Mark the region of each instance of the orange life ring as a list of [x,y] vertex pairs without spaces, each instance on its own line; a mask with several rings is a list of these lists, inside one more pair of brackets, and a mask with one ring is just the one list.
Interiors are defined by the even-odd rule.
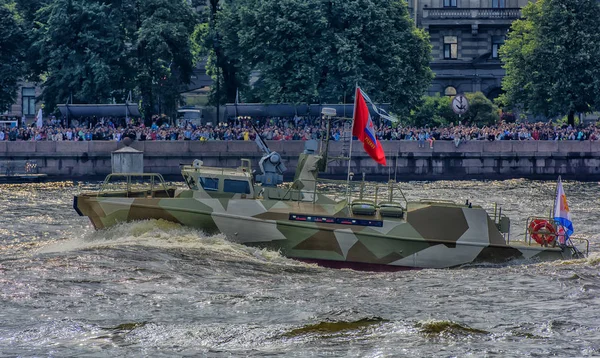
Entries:
[[535,219],[530,222],[529,227],[529,231],[532,239],[533,239],[539,244],[543,245],[551,243],[555,239],[556,235],[556,230],[554,226],[550,221],[543,219]]

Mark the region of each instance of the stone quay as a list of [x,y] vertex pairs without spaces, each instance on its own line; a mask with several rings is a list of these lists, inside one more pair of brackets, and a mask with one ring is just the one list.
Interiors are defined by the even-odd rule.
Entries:
[[[355,178],[360,178],[361,173],[366,173],[368,178],[380,180],[396,177],[398,181],[415,180],[454,180],[522,178],[555,180],[560,174],[565,179],[588,181],[600,179],[600,142],[582,141],[470,141],[462,143],[457,148],[452,141],[436,141],[431,149],[426,142],[425,148],[418,148],[418,141],[382,141],[387,157],[387,166],[378,165],[364,151],[360,142],[354,141],[351,170],[355,173]],[[123,147],[122,143],[111,141],[93,141],[87,142],[18,141],[14,142],[0,142],[0,155],[2,160],[36,160],[39,172],[58,179],[67,179],[101,177],[111,172],[111,153]],[[228,167],[233,168],[239,166],[241,157],[251,159],[256,170],[262,153],[253,141],[149,141],[141,142],[135,141],[131,147],[144,152],[144,172],[158,172],[172,179],[179,178],[181,164],[191,164],[194,159],[201,159],[206,166]],[[292,178],[298,155],[304,148],[304,141],[266,141],[269,148],[280,153],[288,168],[286,179]],[[342,142],[330,142],[330,161],[325,177],[345,177],[347,172],[347,160],[333,159],[342,155],[347,150]]]

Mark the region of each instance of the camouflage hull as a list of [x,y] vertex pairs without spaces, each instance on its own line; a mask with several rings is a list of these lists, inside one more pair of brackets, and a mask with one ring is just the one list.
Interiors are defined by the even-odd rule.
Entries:
[[407,204],[407,211],[403,218],[381,217],[377,212],[373,215],[353,215],[346,204],[323,201],[304,202],[287,200],[245,199],[238,195],[227,197],[211,197],[203,193],[189,190],[173,198],[137,198],[113,196],[79,195],[74,198],[74,207],[80,215],[88,216],[96,229],[101,229],[123,222],[151,219],[161,219],[200,229],[209,234],[221,232],[230,240],[238,243],[277,250],[288,257],[333,267],[345,267],[374,270],[395,270],[405,268],[446,268],[481,262],[500,263],[519,259],[539,261],[566,259],[571,258],[568,250],[524,244],[508,245],[500,232],[485,210],[457,205],[415,202]]

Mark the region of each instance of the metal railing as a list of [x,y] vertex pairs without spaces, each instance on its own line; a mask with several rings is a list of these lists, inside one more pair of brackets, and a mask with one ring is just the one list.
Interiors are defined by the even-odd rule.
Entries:
[[423,19],[442,19],[446,18],[459,19],[517,19],[521,17],[521,8],[423,8]]
[[[364,181],[350,181],[321,179],[313,180],[302,179],[294,181],[283,195],[281,200],[292,200],[307,201],[300,199],[308,196],[313,203],[316,202],[318,195],[324,195],[338,202],[346,200],[348,205],[357,200],[364,201],[370,201],[377,206],[383,203],[395,203],[399,204],[404,203],[405,208],[407,204],[407,200],[398,183],[393,182],[383,183],[376,183]],[[307,182],[310,188],[314,186],[314,189],[307,189]]]
[[170,194],[165,181],[162,175],[157,173],[112,173],[107,176],[97,192],[97,196],[105,195],[108,192],[117,192],[115,191],[125,192],[127,197],[131,196],[135,193],[148,192],[150,196],[154,197],[157,192],[164,192],[169,198]]
[[[523,241],[530,245],[532,244],[532,235],[535,234],[530,227],[530,224],[535,220],[545,220],[553,226],[553,232],[544,232],[543,234],[548,237],[552,237],[552,240],[549,240],[548,244],[556,245],[559,237],[564,235],[558,234],[558,227],[561,225],[554,218],[534,216],[527,217],[525,228],[524,239]],[[582,254],[575,244],[577,242],[585,246],[585,256],[589,256],[589,250],[590,244],[588,239],[577,237],[569,236],[563,245],[565,245],[573,249],[575,254]]]

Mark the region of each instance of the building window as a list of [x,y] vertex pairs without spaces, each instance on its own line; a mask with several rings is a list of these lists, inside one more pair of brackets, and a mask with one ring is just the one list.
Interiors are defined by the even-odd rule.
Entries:
[[492,39],[492,58],[494,59],[498,59],[499,57],[499,51],[500,47],[504,44],[504,36],[493,36]]
[[506,3],[505,0],[492,0],[492,8],[504,8],[506,7]]
[[35,88],[31,87],[23,87],[22,90],[22,109],[23,115],[35,115]]
[[446,7],[457,7],[457,0],[444,0],[443,2],[443,6]]
[[457,40],[457,36],[444,36],[444,59],[457,59],[458,47]]
[[451,97],[456,96],[457,92],[456,88],[452,86],[447,86],[444,91],[444,95],[447,96]]

